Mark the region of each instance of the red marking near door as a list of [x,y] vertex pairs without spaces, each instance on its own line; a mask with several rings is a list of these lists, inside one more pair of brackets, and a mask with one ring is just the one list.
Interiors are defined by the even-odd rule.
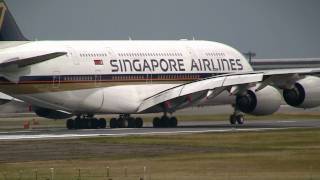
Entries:
[[97,65],[103,65],[103,60],[99,59],[101,60],[98,59],[96,60],[94,60],[94,64]]

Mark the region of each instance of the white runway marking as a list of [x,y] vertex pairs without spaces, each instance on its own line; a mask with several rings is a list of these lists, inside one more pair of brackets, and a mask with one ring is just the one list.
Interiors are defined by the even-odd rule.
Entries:
[[282,121],[276,121],[279,123],[294,123],[298,121],[287,120],[284,120]]
[[[145,132],[123,133],[101,133],[79,134],[75,134],[77,133],[69,134],[46,134],[26,135],[27,134],[21,135],[2,135],[0,136],[0,140],[22,140],[41,139],[64,139],[68,138],[72,139],[73,138],[94,137],[101,137],[105,136],[114,137],[119,137],[137,135],[159,135],[180,134],[185,134],[200,133],[221,132],[241,132],[248,131],[246,132],[255,131],[277,130],[284,129],[290,129],[288,128],[229,128],[231,129],[227,129],[205,130],[196,130],[166,131],[152,132],[152,128],[150,132]],[[118,131],[120,130],[115,130]]]
[[[27,131],[17,131],[15,132],[24,133],[28,133],[33,131],[29,130]],[[10,131],[6,132],[2,131],[4,132],[0,132],[0,134],[7,134],[11,132],[8,132]]]

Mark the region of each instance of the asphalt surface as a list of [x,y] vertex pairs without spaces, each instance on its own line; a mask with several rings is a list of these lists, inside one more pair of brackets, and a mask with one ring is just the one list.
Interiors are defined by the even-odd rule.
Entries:
[[87,130],[68,130],[64,128],[43,129],[39,129],[18,131],[0,132],[0,141],[7,140],[19,140],[42,139],[67,139],[87,137],[111,136],[119,136],[142,135],[181,134],[185,133],[192,134],[190,133],[229,132],[256,131],[264,131],[281,129],[300,128],[313,128],[320,127],[320,120],[261,120],[257,121],[249,121],[242,125],[231,125],[224,121],[199,121],[181,122],[177,128],[152,128],[150,123],[145,124],[145,128],[135,129],[113,129],[105,128],[107,129]]

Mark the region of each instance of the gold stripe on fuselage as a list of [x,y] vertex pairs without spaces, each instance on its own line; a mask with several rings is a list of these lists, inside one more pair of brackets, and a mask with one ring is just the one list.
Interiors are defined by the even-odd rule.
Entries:
[[184,80],[174,81],[164,80],[158,81],[160,80],[154,81],[156,80],[150,81],[133,81],[129,82],[124,80],[125,81],[109,82],[111,81],[94,82],[96,81],[78,82],[71,82],[55,83],[55,84],[47,82],[39,83],[40,82],[34,83],[30,82],[26,83],[22,83],[16,84],[12,83],[0,84],[0,91],[7,94],[17,94],[15,95],[24,94],[30,94],[39,93],[54,92],[69,91],[89,89],[100,88],[110,87],[114,86],[135,85],[140,85],[163,84],[181,84],[189,82],[190,81],[182,81]]

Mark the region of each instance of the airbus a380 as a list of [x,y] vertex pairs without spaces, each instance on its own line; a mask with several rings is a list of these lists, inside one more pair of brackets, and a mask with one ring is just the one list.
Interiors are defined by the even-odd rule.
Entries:
[[[153,123],[154,127],[177,127],[177,118],[171,115],[177,110],[194,106],[206,106],[228,104],[234,105],[235,112],[230,117],[230,124],[244,124],[244,119],[242,113],[257,115],[267,115],[276,112],[280,106],[282,96],[289,105],[302,108],[312,108],[320,105],[320,80],[317,76],[320,69],[314,68],[254,71],[243,55],[235,49],[227,45],[215,42],[190,40],[163,41],[28,41],[22,34],[4,2],[0,2],[1,13],[0,22],[0,91],[11,97],[28,103],[39,116],[54,119],[68,119],[66,123],[67,129],[98,128],[105,128],[107,123],[105,119],[95,119],[94,114],[120,114],[119,117],[110,119],[110,128],[143,127],[143,120],[139,118],[132,118],[130,114],[156,113],[163,112],[163,116],[154,118]],[[4,102],[9,96],[2,96]]]

